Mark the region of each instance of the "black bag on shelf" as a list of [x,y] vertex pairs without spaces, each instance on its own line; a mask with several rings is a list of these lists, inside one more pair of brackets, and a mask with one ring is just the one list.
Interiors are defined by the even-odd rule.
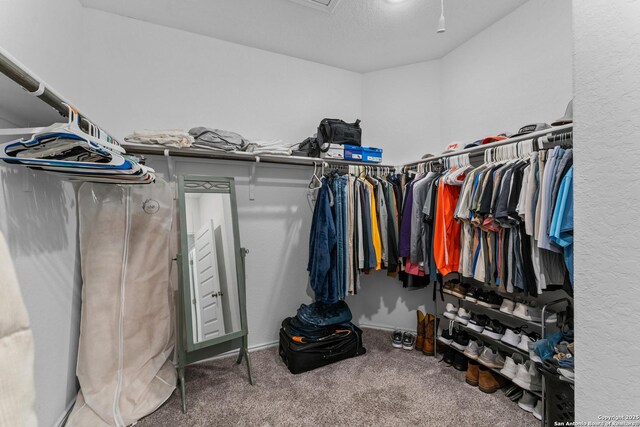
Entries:
[[299,144],[297,148],[293,150],[292,155],[296,156],[305,157],[312,157],[319,158],[321,155],[320,145],[318,143],[317,138],[313,137],[309,137]]
[[324,118],[318,127],[317,134],[317,140],[323,152],[327,152],[331,144],[361,146],[362,132],[359,119],[354,123],[347,123],[342,120],[336,119],[330,119]]
[[283,321],[280,333],[279,354],[291,373],[297,374],[309,371],[332,363],[364,354],[366,350],[362,345],[362,331],[356,326],[351,323],[326,327],[322,333],[315,334],[314,338],[292,335],[290,325],[292,318],[288,318]]

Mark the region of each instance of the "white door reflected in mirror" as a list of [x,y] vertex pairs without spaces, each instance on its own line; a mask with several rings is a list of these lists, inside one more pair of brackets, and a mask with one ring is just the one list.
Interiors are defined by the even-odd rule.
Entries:
[[190,289],[191,297],[191,326],[193,343],[199,343],[241,330],[239,301],[238,296],[234,239],[230,195],[225,193],[185,193],[187,225]]

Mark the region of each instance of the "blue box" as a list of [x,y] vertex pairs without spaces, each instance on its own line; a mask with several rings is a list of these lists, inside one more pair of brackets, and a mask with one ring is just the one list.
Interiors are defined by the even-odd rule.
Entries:
[[344,145],[344,159],[347,160],[358,161],[370,163],[382,163],[382,154],[383,150],[378,148],[368,147],[353,146],[349,145]]

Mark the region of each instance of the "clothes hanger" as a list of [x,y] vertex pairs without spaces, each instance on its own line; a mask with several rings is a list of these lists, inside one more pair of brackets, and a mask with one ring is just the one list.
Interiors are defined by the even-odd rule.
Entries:
[[317,175],[317,164],[318,163],[314,162],[314,171],[309,184],[308,187],[310,189],[320,188],[323,185],[321,180],[320,179]]

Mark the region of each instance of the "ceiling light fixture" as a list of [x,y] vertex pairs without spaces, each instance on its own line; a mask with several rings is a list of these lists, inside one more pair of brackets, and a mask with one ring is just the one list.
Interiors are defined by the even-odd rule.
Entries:
[[437,33],[444,33],[446,29],[445,26],[444,6],[444,0],[441,0],[441,14],[439,19]]

